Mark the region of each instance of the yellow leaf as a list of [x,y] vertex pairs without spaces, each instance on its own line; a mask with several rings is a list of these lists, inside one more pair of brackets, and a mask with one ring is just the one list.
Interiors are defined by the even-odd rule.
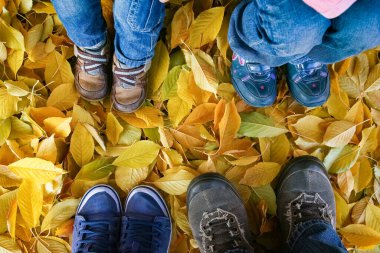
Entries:
[[285,134],[284,134],[279,135],[279,136],[271,138],[259,138],[260,150],[261,150],[262,160],[265,162],[274,162],[280,164],[284,164],[286,161],[289,154],[290,148],[290,144]]
[[135,168],[117,167],[115,173],[115,177],[116,183],[122,190],[127,192],[131,190],[131,189],[139,184],[148,177],[149,171],[148,167],[139,168]]
[[324,163],[329,173],[340,173],[345,171],[351,168],[356,162],[359,156],[360,152],[360,148],[357,146],[347,145],[347,146],[340,148],[335,148],[331,149],[327,156],[325,158]]
[[97,130],[92,126],[86,123],[83,124],[84,126],[96,141],[102,149],[104,151],[106,151],[106,149],[104,141],[100,135],[99,134]]
[[15,199],[11,205],[8,212],[7,221],[7,225],[8,231],[11,237],[15,239],[16,237],[16,222],[18,207],[17,203],[17,199]]
[[347,121],[336,121],[329,125],[323,138],[324,142],[325,145],[331,147],[341,147],[347,145],[351,140],[356,130],[356,126],[354,123]]
[[71,138],[70,148],[70,152],[73,156],[74,159],[79,166],[83,166],[88,163],[90,162],[93,157],[94,149],[94,141],[91,135],[83,125],[79,123],[74,130],[73,134]]
[[67,199],[54,205],[47,214],[44,219],[41,225],[41,231],[45,231],[51,229],[53,229],[57,227],[75,215],[77,207],[79,203],[79,199]]
[[177,127],[186,116],[190,113],[192,106],[182,99],[178,97],[175,97],[171,99],[170,98],[167,107],[168,107],[168,111],[169,117],[174,127]]
[[7,58],[7,50],[3,42],[0,42],[0,62],[3,63]]
[[[47,87],[51,90],[55,89],[58,86],[62,84],[74,84],[74,77],[70,65],[63,55],[62,55],[56,51],[54,51],[48,55],[46,59],[48,63],[45,69],[44,75],[46,83],[50,85]],[[57,96],[57,98],[65,99],[68,93],[64,93],[66,92],[62,88],[60,96],[61,97]],[[66,89],[69,87],[67,85]]]
[[8,119],[0,120],[0,126],[1,124],[0,133],[0,146],[3,145],[8,138],[11,132],[11,120],[9,117]]
[[324,120],[318,117],[311,115],[306,115],[306,116],[298,120],[296,124],[293,125],[297,131],[298,134],[303,138],[309,141],[320,143],[323,141],[323,136],[324,132],[321,123],[325,122]]
[[[139,110],[135,112],[136,117],[144,121],[145,125],[146,126],[142,127],[137,126],[135,127],[143,128],[147,128],[162,127],[163,125],[163,120],[162,113],[159,109],[152,107],[148,106],[144,106],[139,109]],[[128,120],[125,120],[132,125],[134,125],[132,123],[128,122]]]
[[43,202],[43,193],[41,185],[36,181],[29,179],[24,179],[24,180],[18,190],[17,195],[17,201],[20,212],[24,220],[27,227],[32,228],[36,227],[39,223],[39,218],[41,214]]
[[380,244],[380,233],[373,229],[369,227],[362,224],[351,224],[339,230],[340,234],[350,243],[356,246],[361,247],[366,247],[374,245]]
[[21,183],[21,178],[11,171],[10,171],[8,167],[0,165],[0,185],[5,188],[19,186]]
[[95,126],[95,122],[93,118],[90,113],[81,107],[77,105],[74,105],[73,110],[72,118],[72,122],[77,123],[86,123],[92,126]]
[[25,50],[24,45],[24,38],[21,32],[7,24],[1,17],[0,20],[0,41],[5,43],[6,48],[10,48],[23,51]]
[[188,37],[189,35],[189,29],[194,19],[193,5],[193,1],[191,1],[177,10],[172,20],[171,27],[171,47],[172,49],[183,43]]
[[17,104],[18,102],[18,97],[13,96],[8,93],[6,88],[0,88],[0,119],[4,119],[8,118],[17,112],[18,108]]
[[54,164],[55,164],[57,157],[57,147],[55,143],[54,134],[49,137],[41,141],[38,147],[38,151],[37,152],[36,157],[49,161],[50,161]]
[[366,208],[366,212],[365,221],[366,225],[377,231],[380,231],[380,208],[369,202]]
[[34,107],[30,108],[30,114],[35,121],[40,125],[42,126],[44,120],[51,117],[55,117],[64,118],[65,116],[65,114],[63,113],[58,109],[54,107],[47,107],[33,108]]
[[52,93],[50,95],[47,101],[47,106],[51,107],[55,107],[63,111],[71,108],[77,103],[79,96],[73,84],[71,83],[65,83],[61,85],[60,85],[54,89]]
[[15,50],[10,54],[8,56],[7,62],[15,78],[18,71],[22,65],[24,60],[24,51],[20,50]]
[[33,0],[21,0],[19,8],[20,13],[25,14],[31,10],[33,5]]
[[350,205],[340,196],[338,192],[334,190],[334,194],[336,205],[336,224],[337,228],[343,227],[344,226],[350,223],[350,212],[351,206],[355,205],[354,204]]
[[72,119],[71,117],[67,118],[53,117],[49,118],[48,118],[43,121],[46,130],[49,135],[55,134],[57,138],[61,137],[65,138],[70,135],[71,131],[71,129],[70,124]]
[[115,145],[118,143],[120,136],[120,135],[123,131],[124,130],[122,126],[114,115],[110,112],[107,116],[106,129],[106,135],[109,141],[114,145]]
[[160,189],[171,195],[180,195],[186,192],[189,185],[191,181],[195,176],[191,173],[186,170],[182,169],[175,171],[174,167],[173,169],[173,173],[169,173],[165,176],[153,182],[154,185]]
[[7,215],[10,208],[13,203],[16,199],[17,191],[19,190],[13,190],[0,195],[0,233],[3,233],[7,231]]
[[215,40],[218,33],[221,27],[224,15],[225,7],[217,7],[209,9],[203,12],[197,17],[193,23],[190,28],[189,41],[189,46],[193,48],[199,48]]
[[272,182],[272,181],[278,174],[281,168],[281,165],[276,163],[268,162],[257,163],[254,167],[248,169],[245,174],[244,178],[238,183],[248,185],[252,187],[258,187],[263,186]]
[[367,158],[363,157],[364,158],[360,158],[356,165],[358,166],[353,166],[351,170],[355,180],[354,185],[355,192],[359,192],[363,190],[367,187],[368,187],[373,177],[373,170],[371,165]]
[[121,167],[136,168],[142,168],[147,166],[151,164],[156,158],[161,147],[155,143],[151,141],[143,140],[145,141],[139,141],[130,146],[130,147],[113,162],[113,165]]
[[369,92],[379,90],[380,88],[380,63],[378,63],[378,64],[371,68],[368,77],[365,87],[365,92]]
[[340,89],[338,79],[336,74],[332,73],[331,76],[331,94],[326,104],[327,105],[328,113],[337,119],[340,120],[344,119],[345,116],[349,108],[349,99],[347,93]]
[[152,60],[151,67],[148,73],[149,90],[148,95],[151,95],[155,93],[160,87],[169,71],[169,63],[170,59],[169,57],[169,53],[166,47],[162,41],[159,41],[156,46],[154,58]]
[[231,149],[233,140],[237,137],[237,133],[240,127],[241,120],[236,108],[236,106],[234,100],[232,100],[232,101],[226,104],[224,114],[219,124],[219,148],[218,152],[220,153],[224,153],[226,151]]
[[3,253],[20,253],[22,252],[19,246],[18,245],[12,238],[5,235],[0,235],[0,252]]
[[56,168],[53,163],[37,158],[24,158],[9,165],[8,168],[17,175],[23,179],[33,181],[40,184],[44,184],[49,182],[53,180],[57,177],[65,173],[62,169]]
[[214,119],[214,114],[216,106],[216,104],[212,103],[205,103],[196,107],[189,115],[186,119],[184,123],[185,124],[204,124]]
[[25,47],[27,52],[28,52],[35,47],[38,42],[40,41],[43,31],[43,24],[38,24],[34,26],[27,32],[25,39]]
[[202,51],[197,51],[197,55],[193,54],[191,54],[191,68],[193,72],[196,85],[201,89],[215,94],[217,93],[218,81],[215,74],[215,67],[211,57]]
[[49,237],[43,237],[38,240],[37,245],[37,252],[40,253],[67,253],[71,252],[71,248],[69,244],[65,241],[59,238],[55,237]]
[[240,113],[241,119],[241,126],[239,130],[239,134],[244,136],[253,137],[274,137],[282,134],[288,132],[286,128],[276,126],[272,119],[260,113],[256,112],[249,113]]

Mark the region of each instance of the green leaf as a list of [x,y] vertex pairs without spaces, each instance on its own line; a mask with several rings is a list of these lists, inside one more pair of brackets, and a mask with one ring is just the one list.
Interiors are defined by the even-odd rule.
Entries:
[[174,97],[177,96],[177,81],[181,72],[182,68],[182,66],[174,66],[169,72],[166,78],[165,79],[163,84],[161,88],[161,99],[164,101]]
[[104,157],[95,160],[87,164],[81,168],[79,172],[76,176],[75,179],[86,180],[98,180],[108,176],[113,173],[116,167],[111,163],[116,159],[111,157],[111,158]]
[[324,164],[327,169],[329,173],[333,174],[334,173],[340,173],[345,171],[351,168],[356,162],[358,158],[360,153],[360,149],[358,146],[348,145],[347,146],[338,148],[332,148],[324,160]]
[[272,215],[275,215],[277,210],[276,197],[275,193],[270,184],[259,187],[252,187],[253,194],[251,195],[253,199],[256,205],[260,200],[265,200],[265,201],[268,206],[268,213]]
[[275,126],[275,123],[268,117],[264,115],[257,112],[253,112],[249,113],[242,113],[240,114],[242,122],[239,130],[238,134],[242,136],[255,137],[274,137],[282,134],[288,132],[288,130],[284,128]]

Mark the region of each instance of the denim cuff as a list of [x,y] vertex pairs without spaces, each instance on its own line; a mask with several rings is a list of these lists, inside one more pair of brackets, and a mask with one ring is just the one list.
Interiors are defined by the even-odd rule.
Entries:
[[100,45],[105,43],[107,39],[107,31],[106,31],[98,36],[97,36],[90,40],[86,39],[83,40],[79,39],[75,39],[75,41],[72,39],[76,46],[87,49],[97,48]]
[[[119,52],[117,51],[115,51],[116,58],[117,58],[120,63],[121,63],[123,67],[128,68],[136,68],[145,65],[145,66],[149,65],[150,66],[151,59],[136,60],[132,60],[128,58],[127,58]],[[148,70],[147,68],[146,70]]]
[[287,252],[292,252],[292,250],[294,246],[303,233],[310,228],[315,225],[321,224],[325,224],[331,226],[331,224],[323,220],[319,219],[314,219],[312,220],[311,220],[297,224],[293,232],[287,242],[288,250]]

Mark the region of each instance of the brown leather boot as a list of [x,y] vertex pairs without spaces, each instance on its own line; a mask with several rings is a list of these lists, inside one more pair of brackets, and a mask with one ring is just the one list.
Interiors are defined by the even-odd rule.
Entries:
[[111,100],[113,108],[118,111],[124,113],[131,113],[135,111],[142,105],[146,98],[147,94],[147,67],[146,65],[135,68],[130,69],[123,67],[114,55],[113,70],[113,83],[111,95]]
[[75,83],[77,90],[81,96],[83,98],[90,101],[98,101],[104,99],[108,95],[110,88],[109,89],[110,77],[110,46],[108,42],[104,47],[98,50],[85,50],[75,46],[75,55],[77,56],[77,60],[75,68]]

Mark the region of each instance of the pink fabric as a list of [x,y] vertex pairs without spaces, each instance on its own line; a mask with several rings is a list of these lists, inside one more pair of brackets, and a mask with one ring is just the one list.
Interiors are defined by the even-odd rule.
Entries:
[[322,15],[327,18],[330,19],[334,18],[340,15],[348,9],[356,0],[303,0],[304,2],[317,11]]

